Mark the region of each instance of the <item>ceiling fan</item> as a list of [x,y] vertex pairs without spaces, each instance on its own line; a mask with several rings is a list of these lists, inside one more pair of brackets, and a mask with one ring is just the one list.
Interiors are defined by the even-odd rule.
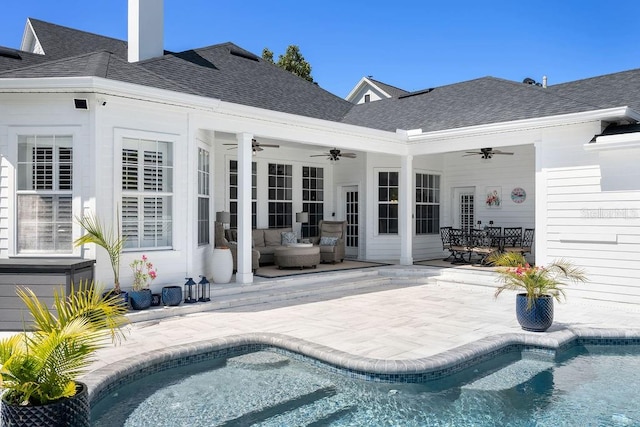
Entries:
[[[259,142],[255,139],[252,139],[252,150],[254,154],[259,151],[263,151],[263,147],[272,148],[279,148],[279,145],[273,144],[264,144]],[[231,149],[237,148],[238,143],[225,143],[222,145],[231,145],[236,147],[228,148]]]
[[469,152],[469,151],[463,156],[479,155],[484,159],[491,159],[493,155],[512,155],[515,153],[509,152],[504,152],[499,150],[495,150],[489,147],[487,148],[481,148],[480,151],[474,152]]
[[332,148],[334,149],[330,149],[328,153],[325,153],[316,155],[312,155],[309,157],[320,157],[327,156],[327,159],[333,161],[337,161],[341,158],[339,157],[352,158],[356,158],[356,154],[354,153],[342,153],[340,149]]

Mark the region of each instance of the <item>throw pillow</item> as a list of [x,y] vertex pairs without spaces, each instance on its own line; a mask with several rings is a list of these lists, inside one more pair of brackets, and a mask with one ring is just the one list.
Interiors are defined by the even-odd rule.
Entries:
[[335,246],[337,242],[338,238],[336,237],[330,237],[322,236],[319,243],[320,246]]
[[295,232],[282,232],[281,235],[281,244],[284,246],[289,245],[287,244],[297,243],[297,237]]

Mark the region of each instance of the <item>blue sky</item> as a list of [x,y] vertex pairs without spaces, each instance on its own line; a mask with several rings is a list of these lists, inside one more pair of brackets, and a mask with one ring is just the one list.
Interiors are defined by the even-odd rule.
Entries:
[[[635,1],[558,0],[552,1],[420,1],[402,0],[378,2],[354,0],[296,1],[285,0],[273,1],[165,0],[165,49],[177,51],[231,41],[259,55],[264,47],[269,47],[278,57],[290,43],[299,45],[302,53],[312,66],[312,75],[319,85],[341,97],[345,97],[362,76],[371,75],[378,80],[411,91],[489,76],[521,81],[527,76],[541,82],[543,74],[553,84],[640,67],[640,14]],[[26,19],[31,17],[116,38],[127,39],[127,0],[5,0],[0,17],[0,46],[19,47]]]

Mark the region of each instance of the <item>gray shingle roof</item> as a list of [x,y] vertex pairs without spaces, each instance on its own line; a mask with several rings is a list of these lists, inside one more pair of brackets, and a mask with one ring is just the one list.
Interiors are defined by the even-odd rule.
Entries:
[[0,71],[26,67],[45,62],[49,59],[42,55],[25,52],[0,46]]
[[607,108],[624,106],[628,106],[640,112],[640,68],[626,71],[560,84],[555,85],[548,87],[557,95],[573,99],[578,99],[597,108]]
[[71,57],[101,50],[105,50],[113,53],[123,59],[127,59],[127,43],[124,41],[91,33],[70,28],[47,22],[32,18],[28,18],[32,27],[47,57],[51,59],[58,59]]
[[396,87],[371,78],[368,78],[392,97],[396,97],[408,94],[409,92],[405,90]]
[[370,103],[355,105],[345,117],[343,122],[390,131],[397,129],[422,129],[426,132],[458,128],[477,125],[510,121],[592,110],[592,105],[557,95],[551,90],[536,86],[523,84],[491,77],[486,77],[465,82],[439,87],[431,90],[421,91],[398,98],[385,99]]
[[[234,103],[339,122],[351,107],[350,103],[324,90],[318,86],[273,65],[231,43],[227,43],[178,53],[165,52],[164,56],[132,64],[122,60],[127,58],[126,42],[48,23],[30,18],[31,23],[47,57],[54,60],[65,58],[37,69],[31,68],[0,74],[4,77],[51,77],[97,75],[111,79],[215,98]],[[114,54],[102,53],[96,56],[86,53],[106,50]]]
[[59,77],[80,77],[89,76],[98,77],[170,90],[193,94],[198,94],[189,88],[158,75],[136,64],[129,63],[113,54],[105,51],[99,51],[68,58],[50,61],[28,67],[0,72],[0,78],[36,78]]
[[640,70],[633,70],[544,88],[488,77],[412,93],[375,81],[394,97],[370,103],[354,105],[309,82],[260,59],[230,42],[178,53],[166,53],[161,57],[133,64],[127,63],[127,42],[36,20],[29,19],[46,54],[41,56],[19,51],[20,59],[0,55],[0,78],[17,77],[31,78],[40,77],[94,76],[185,93],[220,99],[228,102],[390,131],[422,128],[425,132],[587,111],[600,108],[627,106],[640,111]]
[[182,83],[206,96],[220,99],[224,101],[261,108],[335,121],[339,121],[351,107],[350,103],[301,78],[257,57],[253,60],[248,58],[252,54],[231,43],[225,43],[194,50],[171,54],[141,62],[141,66],[158,74]]

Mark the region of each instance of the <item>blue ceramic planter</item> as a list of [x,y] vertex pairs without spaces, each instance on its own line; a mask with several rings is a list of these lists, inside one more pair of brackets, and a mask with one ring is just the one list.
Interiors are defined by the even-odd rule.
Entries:
[[129,291],[129,298],[131,305],[132,309],[137,310],[141,310],[149,308],[151,306],[152,298],[152,293],[150,289],[144,289],[137,291]]
[[182,286],[168,286],[162,288],[162,301],[164,305],[169,306],[175,306],[179,305],[182,300]]
[[527,307],[527,298],[526,294],[522,293],[517,295],[516,300],[516,313],[518,322],[524,330],[536,332],[542,332],[547,330],[553,322],[554,312],[553,297],[549,296],[543,296],[535,300],[533,305],[529,310]]

